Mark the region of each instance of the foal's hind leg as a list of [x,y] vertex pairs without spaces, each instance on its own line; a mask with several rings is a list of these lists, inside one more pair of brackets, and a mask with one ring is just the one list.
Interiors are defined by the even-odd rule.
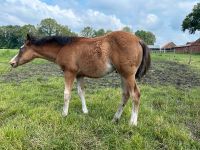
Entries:
[[129,76],[131,77],[127,78],[128,89],[131,97],[132,99],[133,104],[132,109],[130,123],[130,125],[135,125],[136,127],[137,123],[138,114],[140,102],[140,91],[136,83],[135,77],[133,76]]
[[82,107],[83,113],[88,113],[88,109],[87,108],[85,99],[84,94],[84,88],[83,90],[84,85],[84,81],[83,77],[78,77],[77,80],[77,87],[78,93],[82,103]]
[[126,104],[130,96],[129,91],[128,91],[126,82],[124,78],[122,77],[121,78],[122,93],[122,99],[117,111],[115,114],[115,115],[112,121],[115,122],[119,120],[122,114],[124,107]]

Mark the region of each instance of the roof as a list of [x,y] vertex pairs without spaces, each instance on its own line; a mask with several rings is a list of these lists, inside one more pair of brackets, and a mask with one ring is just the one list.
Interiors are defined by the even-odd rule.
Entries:
[[198,39],[194,42],[191,43],[191,45],[200,45],[200,38]]
[[170,42],[161,47],[162,49],[166,49],[176,47],[176,44],[172,42]]

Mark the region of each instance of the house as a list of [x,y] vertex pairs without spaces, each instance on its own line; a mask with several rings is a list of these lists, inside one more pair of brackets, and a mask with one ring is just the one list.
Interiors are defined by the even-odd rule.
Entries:
[[169,50],[174,49],[175,46],[176,48],[176,44],[172,42],[168,42],[170,43],[166,43],[163,47],[162,45],[161,49]]
[[178,53],[200,53],[200,38],[194,42],[187,42],[186,45],[178,46],[175,47],[175,51]]

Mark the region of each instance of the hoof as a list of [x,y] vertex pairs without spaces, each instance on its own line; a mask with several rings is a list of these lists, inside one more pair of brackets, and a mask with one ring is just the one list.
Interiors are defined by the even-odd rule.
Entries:
[[137,122],[129,122],[129,125],[132,126],[137,126]]
[[112,121],[114,123],[118,123],[119,121],[119,119],[117,118],[113,118]]
[[84,109],[83,112],[84,114],[88,114],[88,110],[86,109]]
[[65,112],[62,112],[62,116],[65,117],[69,114]]

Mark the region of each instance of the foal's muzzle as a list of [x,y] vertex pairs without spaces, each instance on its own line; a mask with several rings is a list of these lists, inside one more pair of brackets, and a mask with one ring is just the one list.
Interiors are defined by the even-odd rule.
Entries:
[[19,57],[18,54],[16,55],[10,60],[9,64],[14,68],[16,68],[18,65],[19,58],[17,57]]
[[15,61],[10,61],[9,64],[14,68],[16,68],[18,65],[19,64]]

